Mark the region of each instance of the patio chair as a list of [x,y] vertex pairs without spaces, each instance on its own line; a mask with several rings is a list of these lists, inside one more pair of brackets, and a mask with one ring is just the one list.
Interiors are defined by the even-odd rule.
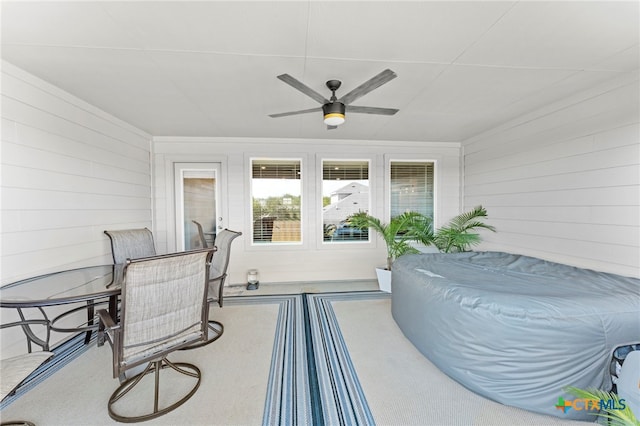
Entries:
[[[111,230],[105,230],[104,233],[109,237],[111,245],[114,264],[123,264],[129,259],[153,256],[156,254],[152,233],[149,229],[145,228],[139,229]],[[89,343],[92,333],[98,326],[94,324],[95,310],[98,306],[109,302],[108,298],[107,300],[90,300],[86,302],[86,306],[78,307],[67,312],[54,319],[54,324],[62,318],[80,310],[87,309],[87,322],[77,330],[86,331],[85,344]],[[72,329],[59,329],[70,332]]]
[[[168,361],[167,356],[174,351],[206,338],[208,314],[207,287],[211,259],[215,248],[129,260],[126,262],[122,291],[120,322],[116,323],[107,310],[102,309],[97,312],[99,320],[98,345],[102,346],[107,339],[113,350],[113,378],[120,378],[121,383],[108,400],[108,413],[114,420],[122,422],[133,422],[149,420],[165,414],[177,408],[194,395],[200,384],[201,373],[198,367],[189,363]],[[153,407],[145,406],[143,398],[130,391],[150,373],[155,373]],[[162,375],[167,380],[167,373],[174,371],[183,379],[182,375],[190,377],[189,384],[171,382],[161,389],[166,392],[160,397],[160,374],[166,369],[171,369]],[[142,371],[126,379],[125,373],[133,368],[144,366]],[[185,394],[175,389],[191,389]],[[126,394],[131,397],[120,401]],[[149,389],[143,385],[141,389]]]
[[[225,229],[216,234],[215,244],[216,252],[213,257],[210,269],[210,277],[208,287],[208,303],[217,303],[221,308],[223,305],[223,299],[224,283],[227,276],[227,270],[229,262],[231,250],[231,245],[234,239],[243,234],[241,232]],[[218,339],[224,333],[224,326],[221,322],[213,320],[209,320],[209,330],[207,339],[203,342],[199,342],[183,349],[191,349],[208,344]]]
[[[14,394],[19,386],[41,365],[55,354],[48,351],[48,344],[50,332],[49,321],[45,319],[23,319],[20,321],[13,322],[0,325],[0,329],[5,329],[10,327],[21,326],[27,337],[27,353],[0,360],[0,400],[4,400],[7,397]],[[34,425],[30,422],[21,420],[7,420],[3,419],[2,425]],[[46,336],[41,339],[36,336],[37,332],[34,331],[33,326],[43,326],[45,330]],[[38,344],[42,350],[32,352],[32,342]]]
[[152,256],[156,254],[154,243],[153,236],[150,230],[146,228],[141,229],[107,230],[103,231],[110,239],[114,264],[124,264],[127,259],[133,259]]
[[198,232],[200,241],[203,248],[212,247],[213,245],[213,241],[211,244],[208,242],[202,226],[198,221],[192,220],[192,222],[196,225]]

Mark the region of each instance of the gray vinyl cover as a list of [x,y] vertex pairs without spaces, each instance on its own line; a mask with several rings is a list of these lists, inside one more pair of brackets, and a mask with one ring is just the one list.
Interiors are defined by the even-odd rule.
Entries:
[[403,256],[394,262],[392,274],[392,315],[406,336],[425,356],[446,374],[472,391],[503,404],[563,418],[594,421],[594,415],[584,410],[569,409],[566,413],[555,408],[560,395],[569,401],[576,398],[562,390],[567,386],[610,390],[612,385],[609,369],[613,351],[616,347],[640,342],[640,280],[632,278],[573,267],[524,256],[497,252],[468,252],[452,254],[424,254]]

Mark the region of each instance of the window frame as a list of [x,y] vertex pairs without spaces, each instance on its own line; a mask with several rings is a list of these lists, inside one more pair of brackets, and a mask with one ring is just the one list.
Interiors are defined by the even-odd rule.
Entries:
[[316,156],[316,175],[315,210],[318,220],[315,226],[317,243],[316,248],[322,250],[374,248],[377,240],[374,233],[369,232],[368,241],[324,241],[324,232],[323,207],[322,203],[323,197],[323,166],[325,162],[336,161],[352,162],[360,161],[368,163],[369,198],[368,210],[369,214],[375,214],[377,203],[376,204],[378,190],[377,186],[376,171],[377,157],[374,155],[337,155],[334,153],[323,154],[319,152]]
[[[247,213],[245,217],[246,229],[249,229],[249,238],[246,239],[246,249],[250,251],[273,250],[290,250],[294,247],[299,248],[305,248],[308,244],[305,230],[307,221],[306,204],[306,199],[308,196],[308,180],[306,176],[306,166],[307,162],[306,155],[302,154],[282,155],[265,154],[263,155],[255,154],[245,156],[245,164],[247,172],[245,174],[246,181],[245,185],[248,196],[244,202],[248,204]],[[260,160],[267,161],[300,161],[300,241],[296,242],[265,242],[255,243],[253,235],[253,163]]]
[[385,155],[385,215],[384,220],[388,222],[391,218],[391,162],[433,163],[433,223],[435,228],[437,223],[438,209],[438,203],[439,163],[439,158],[428,157],[426,158],[421,154],[412,155],[410,154],[399,155],[395,154]]

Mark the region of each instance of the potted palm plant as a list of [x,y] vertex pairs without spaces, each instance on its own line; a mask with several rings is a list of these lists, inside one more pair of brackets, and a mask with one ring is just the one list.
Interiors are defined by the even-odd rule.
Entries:
[[387,252],[387,264],[386,269],[391,270],[393,262],[396,258],[404,254],[411,253],[418,253],[419,251],[408,243],[414,241],[418,241],[426,245],[433,244],[434,238],[432,222],[431,218],[416,212],[407,212],[395,217],[388,223],[384,223],[378,218],[371,216],[364,212],[359,212],[350,216],[347,221],[350,225],[360,229],[365,229],[370,228],[379,234],[386,244]]
[[380,290],[391,292],[391,271],[394,260],[405,254],[421,252],[409,243],[418,242],[426,246],[434,245],[442,252],[468,251],[470,247],[479,243],[481,239],[477,233],[469,232],[477,228],[482,228],[495,231],[494,227],[481,222],[480,218],[487,217],[487,212],[481,205],[469,211],[454,217],[447,225],[434,232],[432,219],[428,216],[415,212],[407,212],[392,218],[389,223],[384,223],[379,219],[364,212],[359,212],[350,216],[347,222],[353,226],[362,229],[370,228],[379,234],[386,244],[387,254],[387,263],[386,268],[376,268]]
[[394,260],[401,255],[409,253],[419,253],[419,251],[409,243],[417,241],[427,246],[433,244],[434,239],[432,219],[429,217],[416,212],[407,212],[392,218],[389,223],[384,223],[378,218],[371,216],[364,212],[360,212],[349,216],[348,223],[352,226],[362,229],[370,228],[379,234],[386,244],[387,254],[387,259],[386,268],[376,268],[380,290],[391,292],[391,270]]
[[471,247],[480,243],[481,239],[480,234],[473,232],[469,232],[479,228],[489,230],[495,233],[495,227],[483,223],[480,219],[488,217],[486,209],[481,206],[476,206],[470,211],[461,214],[451,219],[447,225],[438,229],[435,234],[433,243],[440,251],[445,253],[469,251]]

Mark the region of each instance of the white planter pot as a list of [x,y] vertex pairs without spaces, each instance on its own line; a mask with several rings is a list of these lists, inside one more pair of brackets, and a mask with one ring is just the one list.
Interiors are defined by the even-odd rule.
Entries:
[[376,268],[376,271],[380,290],[386,292],[391,293],[391,271],[383,268]]

